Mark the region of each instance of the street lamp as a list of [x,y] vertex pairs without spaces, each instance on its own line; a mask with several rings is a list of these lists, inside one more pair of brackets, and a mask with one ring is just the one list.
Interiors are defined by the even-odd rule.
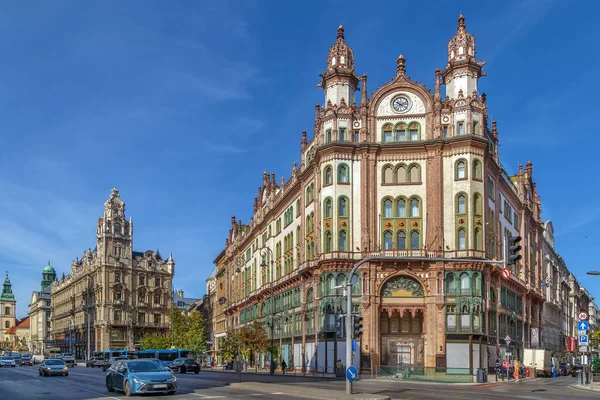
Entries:
[[260,250],[262,258],[261,267],[266,267],[266,255],[262,253],[264,249],[270,253],[270,291],[271,313],[271,320],[270,327],[271,337],[270,360],[270,375],[274,374],[275,367],[273,357],[274,335],[274,318],[275,310],[274,312],[273,291],[273,274],[274,268],[273,269],[274,260],[273,252],[269,247],[264,247]]
[[598,276],[600,275],[600,271],[588,271],[587,274],[590,275]]

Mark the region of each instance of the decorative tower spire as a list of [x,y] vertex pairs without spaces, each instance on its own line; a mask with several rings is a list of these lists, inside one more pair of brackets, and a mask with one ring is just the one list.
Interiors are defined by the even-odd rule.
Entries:
[[324,89],[325,93],[325,106],[329,101],[333,105],[339,105],[343,97],[348,105],[355,104],[355,98],[354,93],[358,87],[359,78],[354,74],[354,54],[352,50],[345,42],[345,35],[343,26],[339,25],[337,32],[336,42],[330,47],[327,60],[327,68],[325,73],[320,74],[322,81],[317,85]]
[[[49,260],[47,266],[45,266],[42,272],[42,276],[41,289],[42,291],[52,284],[52,283],[56,278],[56,272],[52,266],[51,265],[50,261]],[[75,262],[78,263],[78,260]]]
[[3,287],[2,295],[0,296],[0,300],[7,301],[15,301],[15,299],[14,295],[12,291],[12,285],[10,281],[8,271],[6,271],[6,277],[4,282]]
[[457,98],[460,90],[464,93],[470,94],[477,90],[477,82],[480,77],[486,74],[481,70],[485,62],[476,62],[476,46],[474,36],[468,33],[466,29],[465,18],[461,13],[458,19],[458,24],[456,34],[450,40],[448,44],[448,63],[442,73],[446,87],[446,95],[451,99]]
[[401,54],[397,59],[397,76],[404,76],[406,71],[405,62],[406,61],[405,57]]

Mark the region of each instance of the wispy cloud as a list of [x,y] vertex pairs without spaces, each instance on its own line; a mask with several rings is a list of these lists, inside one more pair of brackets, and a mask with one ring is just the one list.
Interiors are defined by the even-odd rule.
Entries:
[[587,207],[582,207],[578,209],[578,210],[570,220],[568,224],[561,226],[559,231],[556,234],[556,236],[563,236],[568,235],[575,231],[579,231],[580,229],[586,226],[597,222],[600,218],[600,209],[596,206],[591,206]]

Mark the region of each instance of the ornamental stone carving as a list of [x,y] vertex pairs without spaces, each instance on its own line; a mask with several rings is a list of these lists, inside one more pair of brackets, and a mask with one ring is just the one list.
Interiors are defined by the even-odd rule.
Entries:
[[404,276],[399,276],[393,278],[386,282],[386,283],[382,290],[382,297],[424,297],[424,291],[422,286],[419,282],[414,279],[410,277]]

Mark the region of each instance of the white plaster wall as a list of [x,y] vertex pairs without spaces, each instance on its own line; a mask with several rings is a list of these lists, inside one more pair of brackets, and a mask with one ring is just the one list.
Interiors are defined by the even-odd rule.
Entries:
[[325,99],[324,106],[326,107],[329,100],[331,101],[332,105],[340,105],[342,97],[349,107],[355,100],[355,92],[348,83],[337,83],[327,87],[325,91]]
[[467,95],[471,95],[473,91],[477,89],[478,80],[472,75],[466,72],[457,74],[446,82],[446,95],[453,99],[458,97],[458,93],[462,88],[464,97],[467,97]]
[[[477,155],[471,154],[459,154],[445,157],[443,161],[443,177],[444,199],[443,205],[444,211],[444,225],[445,245],[451,250],[457,250],[455,217],[456,213],[455,204],[455,196],[460,192],[464,192],[468,194],[468,206],[467,210],[468,220],[467,249],[473,249],[473,243],[474,220],[473,211],[473,197],[475,193],[479,193],[482,197],[482,224],[480,227],[483,232],[483,251],[486,245],[485,226],[487,219],[485,213],[486,192],[484,190],[484,181],[478,181],[473,179],[472,172],[473,160],[478,159],[482,164],[482,169],[484,168],[483,159]],[[467,175],[468,179],[460,180],[455,180],[455,163],[460,159],[464,159],[468,161],[467,170]],[[482,170],[482,177],[486,176],[485,170]]]
[[[403,91],[399,91],[388,95],[381,100],[379,104],[376,112],[376,116],[400,116],[404,114],[408,114],[412,115],[419,114],[426,114],[426,109],[424,101],[418,96],[411,92]],[[409,99],[410,102],[409,107],[406,111],[400,113],[394,110],[391,103],[394,98],[401,95],[402,95]]]

